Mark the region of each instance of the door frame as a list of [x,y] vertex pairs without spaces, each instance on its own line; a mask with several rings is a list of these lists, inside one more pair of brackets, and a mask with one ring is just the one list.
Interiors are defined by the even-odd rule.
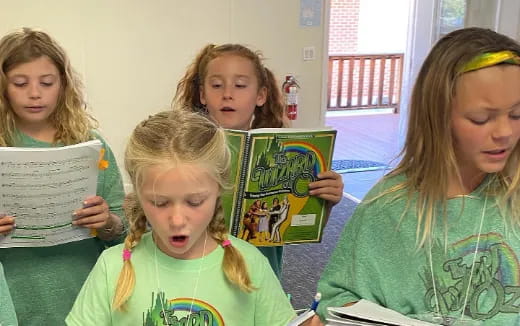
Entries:
[[405,54],[402,87],[400,97],[400,102],[399,131],[398,136],[399,148],[403,148],[406,137],[407,126],[408,122],[408,107],[414,83],[422,64],[430,50],[435,40],[434,39],[437,34],[438,26],[437,21],[440,4],[440,0],[427,1],[421,0],[411,0],[410,5],[408,31],[407,44]]

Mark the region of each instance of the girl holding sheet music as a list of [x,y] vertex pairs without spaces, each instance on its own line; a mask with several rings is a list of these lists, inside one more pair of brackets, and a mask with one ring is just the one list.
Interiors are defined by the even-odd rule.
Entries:
[[[226,44],[218,46],[211,44],[201,50],[178,85],[174,101],[179,109],[201,112],[213,119],[222,126],[229,129],[247,130],[259,128],[274,128],[289,127],[289,122],[285,115],[285,110],[282,102],[280,89],[272,72],[263,65],[261,54],[239,44]],[[327,200],[331,207],[341,200],[343,192],[343,184],[341,176],[333,171],[326,171],[319,175],[320,180],[309,184],[310,194]],[[276,247],[259,247],[260,251],[268,258],[273,269],[279,278],[281,277],[283,246]]]
[[[4,265],[7,282],[10,288],[19,323],[23,325],[63,325],[65,317],[82,285],[97,258],[106,246],[120,239],[123,234],[122,203],[124,196],[120,174],[114,157],[108,145],[94,129],[97,122],[86,112],[81,87],[81,83],[71,67],[65,51],[46,33],[28,28],[24,28],[4,36],[0,41],[0,146],[25,147],[51,147],[75,144],[94,139],[102,140],[106,169],[99,172],[96,196],[85,198],[83,206],[71,213],[72,224],[97,231],[97,237],[49,247],[0,248],[0,260]],[[5,211],[0,220],[0,233],[7,234],[15,229],[15,216],[5,216]]]
[[411,98],[409,125],[401,163],[372,189],[347,223],[336,248],[322,275],[318,288],[323,296],[317,311],[324,322],[328,307],[339,306],[365,299],[412,317],[444,325],[517,325],[520,308],[520,204],[520,144],[520,44],[511,38],[486,29],[468,28],[452,32],[438,41],[427,57],[419,73]]

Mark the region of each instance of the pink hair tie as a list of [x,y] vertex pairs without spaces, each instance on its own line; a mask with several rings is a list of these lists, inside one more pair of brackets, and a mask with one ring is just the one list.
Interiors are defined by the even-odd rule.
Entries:
[[231,241],[228,239],[226,240],[224,240],[221,245],[223,248],[227,247],[231,245]]
[[125,261],[130,260],[131,256],[131,251],[127,249],[124,249],[123,252],[123,260]]

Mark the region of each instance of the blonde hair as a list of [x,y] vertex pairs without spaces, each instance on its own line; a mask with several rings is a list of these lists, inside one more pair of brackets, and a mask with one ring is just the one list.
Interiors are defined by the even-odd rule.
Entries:
[[[435,211],[440,207],[443,213],[444,225],[447,225],[446,207],[449,176],[455,174],[462,183],[456,159],[452,136],[451,113],[457,80],[463,73],[463,67],[470,61],[481,54],[509,50],[520,55],[520,45],[512,39],[488,29],[476,28],[467,28],[452,32],[441,39],[432,49],[422,65],[413,89],[409,110],[409,122],[405,144],[401,154],[403,158],[398,165],[387,177],[403,174],[406,175],[406,180],[384,192],[384,194],[395,193],[397,197],[406,195],[408,199],[406,209],[410,209],[411,203],[415,199],[418,220],[417,237],[419,246],[423,245],[430,236],[436,217]],[[485,191],[500,197],[503,208],[507,208],[514,224],[520,224],[519,213],[520,207],[511,204],[520,200],[519,186],[520,172],[519,166],[520,148],[517,143],[503,171],[491,174]]]
[[[226,141],[225,131],[198,113],[187,112],[181,115],[170,112],[161,112],[150,117],[142,122],[134,129],[127,146],[125,154],[125,166],[136,192],[131,194],[126,198],[125,211],[130,227],[130,231],[124,242],[124,248],[131,251],[138,244],[146,230],[146,217],[138,199],[139,189],[143,182],[143,173],[149,166],[164,165],[174,168],[180,164],[196,164],[205,168],[218,184],[221,192],[227,188],[227,184],[230,162],[230,154]],[[238,250],[231,245],[224,247],[224,258],[222,264],[222,268],[228,280],[243,291],[248,292],[254,290],[244,258]],[[115,294],[113,300],[113,310],[124,310],[124,305],[132,293],[135,283],[135,277],[131,259],[126,260],[120,273]],[[227,229],[224,223],[222,203],[219,197],[214,215],[208,227],[209,235],[216,240],[219,244],[228,239]]]
[[207,73],[208,64],[214,59],[226,55],[233,55],[245,58],[251,61],[254,67],[259,89],[265,87],[267,92],[267,96],[265,104],[261,107],[256,107],[254,111],[254,119],[251,126],[252,129],[268,127],[271,128],[288,127],[289,123],[285,116],[285,107],[282,101],[281,91],[277,84],[274,74],[262,64],[263,57],[260,51],[254,52],[245,46],[238,44],[225,44],[218,46],[209,44],[200,51],[177,86],[177,91],[173,101],[175,107],[191,111],[195,111],[206,113],[204,106],[200,100],[200,91],[203,86]]
[[97,121],[86,111],[82,91],[82,84],[79,78],[71,66],[65,51],[57,42],[44,32],[28,28],[23,28],[6,35],[0,41],[0,125],[0,146],[15,146],[15,132],[16,128],[15,115],[7,96],[7,88],[8,82],[7,73],[14,68],[21,64],[27,63],[42,57],[48,57],[59,71],[61,83],[61,90],[56,109],[49,118],[56,129],[55,142],[70,145],[93,139],[92,131],[97,125]]

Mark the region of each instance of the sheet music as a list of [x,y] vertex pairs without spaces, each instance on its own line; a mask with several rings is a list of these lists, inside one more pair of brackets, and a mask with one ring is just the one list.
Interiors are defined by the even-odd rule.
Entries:
[[331,307],[327,308],[329,315],[327,319],[327,326],[330,325],[383,325],[416,326],[434,326],[437,324],[434,324],[410,318],[390,309],[378,305],[367,300],[363,299],[352,305],[347,307]]
[[102,144],[98,139],[87,142],[64,147],[42,148],[32,148],[0,147],[0,213],[16,216],[16,229],[8,235],[4,237],[0,235],[0,248],[13,247],[26,247],[49,246],[85,239],[91,237],[90,230],[72,225],[73,212],[82,207],[82,202],[89,196],[96,195],[99,156]]

